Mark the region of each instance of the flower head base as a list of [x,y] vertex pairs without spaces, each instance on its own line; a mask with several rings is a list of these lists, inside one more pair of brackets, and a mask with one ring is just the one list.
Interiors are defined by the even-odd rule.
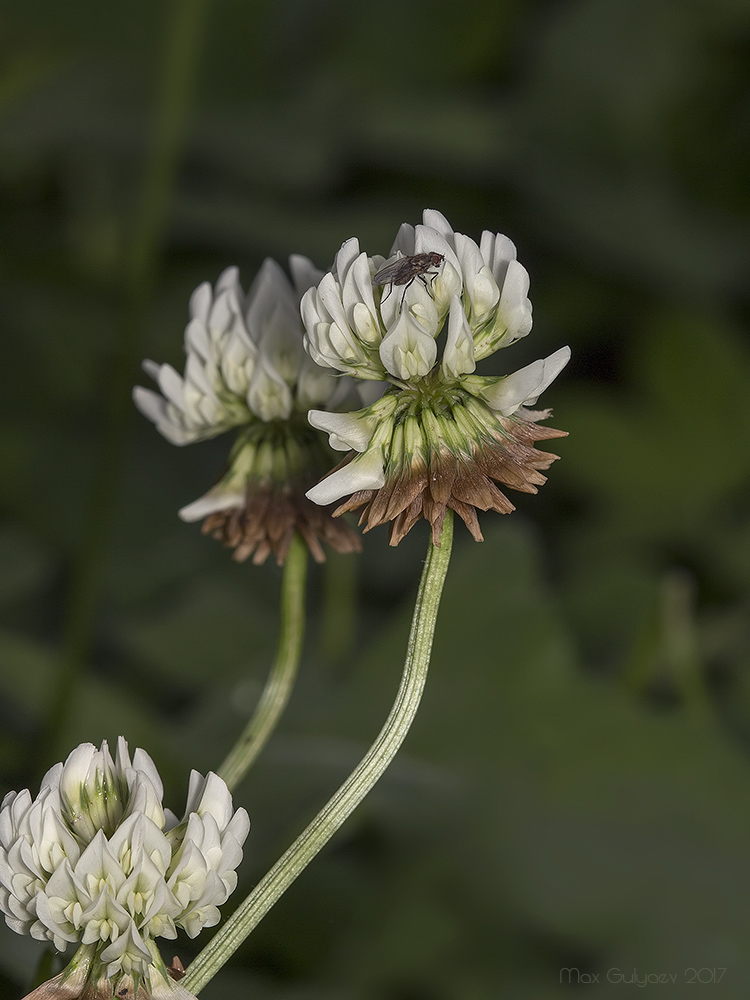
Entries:
[[96,957],[94,945],[82,945],[63,972],[42,984],[26,996],[24,1000],[96,1000],[139,1000],[194,1000],[194,995],[178,983],[172,967],[166,967],[154,944],[150,942],[152,960],[144,972],[122,972],[110,978],[106,974],[106,969]]
[[[541,473],[558,457],[532,447],[536,441],[565,436],[565,432],[537,425],[551,412],[530,409],[571,357],[567,347],[504,378],[475,376],[476,361],[530,333],[531,321],[527,271],[516,261],[515,246],[505,237],[485,232],[479,244],[452,229],[441,214],[426,210],[421,227],[402,226],[392,251],[392,261],[406,263],[391,269],[379,257],[368,258],[353,239],[342,245],[331,272],[303,296],[301,307],[310,355],[320,364],[367,379],[391,381],[392,388],[368,408],[345,414],[310,410],[311,425],[328,432],[332,448],[353,453],[306,495],[324,506],[348,496],[334,514],[362,507],[365,530],[391,520],[390,544],[397,544],[421,516],[430,521],[436,545],[448,506],[464,519],[475,539],[482,539],[475,508],[506,513],[515,508],[495,483],[532,493],[546,480]],[[382,274],[400,274],[396,289],[383,290]],[[421,260],[432,261],[429,277],[421,274]],[[439,360],[437,337],[444,332],[444,348]]]
[[185,331],[186,367],[182,377],[170,366],[147,361],[143,367],[157,382],[162,394],[137,386],[133,393],[136,405],[171,443],[182,445],[210,438],[234,428],[240,429],[225,476],[205,495],[179,512],[185,521],[204,520],[203,530],[235,549],[235,559],[262,563],[272,551],[280,564],[285,560],[295,529],[299,531],[318,562],[324,559],[321,539],[342,553],[359,549],[359,539],[346,524],[336,521],[305,497],[305,491],[331,464],[324,442],[308,426],[305,415],[310,406],[330,408],[345,400],[352,384],[317,366],[304,352],[298,305],[300,294],[321,276],[306,258],[295,256],[290,261],[295,288],[275,261],[265,260],[247,296],[240,286],[237,268],[225,269],[213,289],[206,282],[194,291],[190,303],[190,320]]
[[143,750],[137,749],[131,761],[126,742],[120,737],[114,762],[105,741],[99,751],[92,744],[82,744],[62,763],[55,765],[43,779],[39,794],[33,801],[28,790],[8,793],[0,809],[0,907],[10,928],[53,943],[60,952],[73,942],[82,946],[60,981],[78,993],[103,979],[115,982],[124,977],[155,983],[167,976],[153,940],[158,936],[173,938],[181,927],[191,936],[219,921],[219,909],[236,886],[236,870],[250,825],[245,809],[233,811],[231,796],[224,782],[215,775],[192,772],[186,813],[181,821],[162,807],[162,784],[153,762]]

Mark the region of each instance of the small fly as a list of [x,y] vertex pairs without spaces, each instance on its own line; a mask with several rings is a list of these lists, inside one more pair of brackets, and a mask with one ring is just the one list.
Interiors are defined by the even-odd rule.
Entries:
[[[388,284],[392,287],[386,295],[386,299],[394,286],[404,286],[404,296],[409,286],[418,278],[426,287],[430,288],[425,277],[431,268],[438,268],[444,262],[444,255],[436,252],[428,252],[408,256],[404,256],[386,265],[376,272],[372,279],[373,285],[384,285]],[[434,279],[435,274],[429,276]]]

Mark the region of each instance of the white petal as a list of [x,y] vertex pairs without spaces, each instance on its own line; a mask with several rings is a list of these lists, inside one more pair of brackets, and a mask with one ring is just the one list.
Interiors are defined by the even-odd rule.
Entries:
[[203,321],[197,318],[191,320],[186,326],[184,334],[184,340],[185,350],[188,354],[193,353],[197,354],[203,361],[208,361],[213,357],[214,351],[210,341],[206,327]]
[[315,329],[320,322],[328,318],[321,315],[318,305],[318,288],[311,287],[303,295],[300,302],[300,311],[303,324],[309,336],[314,333]]
[[166,398],[176,406],[180,410],[185,410],[184,391],[184,380],[171,365],[164,364],[159,368],[158,382],[160,387]]
[[261,356],[253,374],[247,394],[247,403],[252,412],[262,420],[266,422],[277,419],[286,420],[291,414],[293,407],[293,398],[289,386],[266,357]]
[[281,378],[290,385],[295,382],[305,355],[299,312],[296,305],[291,303],[288,299],[279,299],[264,318],[262,328],[259,332],[257,339],[261,352]]
[[288,278],[278,263],[270,258],[265,258],[248,294],[247,319],[247,328],[252,338],[258,343],[265,331],[270,318],[280,306],[286,305],[297,316],[297,300]]
[[478,247],[474,240],[464,234],[455,233],[455,243],[456,255],[460,263],[463,276],[465,282],[471,283],[475,274],[483,267],[485,263]]
[[329,327],[327,333],[327,339],[337,367],[345,371],[365,360],[364,354],[345,322],[341,324],[334,322]]
[[239,807],[226,828],[226,831],[222,839],[228,835],[232,836],[240,846],[245,842],[251,828],[251,823],[248,813],[244,807]]
[[168,413],[167,404],[163,396],[149,389],[137,385],[133,390],[132,396],[135,404],[141,413],[154,423],[158,424],[168,419]]
[[456,233],[456,251],[461,263],[464,285],[468,293],[472,309],[472,318],[475,322],[484,319],[496,305],[500,297],[500,290],[476,243],[462,234]]
[[154,381],[158,381],[158,376],[160,365],[157,363],[149,359],[145,359],[142,363],[142,368]]
[[498,285],[502,288],[510,261],[517,259],[517,251],[515,246],[509,238],[501,234],[494,234],[488,231],[484,231],[481,236],[480,249],[483,259],[491,271]]
[[171,421],[166,421],[156,424],[157,429],[167,441],[176,446],[182,446],[219,434],[221,429],[207,429],[202,433],[197,430],[193,430],[189,431]]
[[389,258],[399,253],[405,256],[412,256],[415,252],[415,228],[410,224],[404,223],[400,227],[395,240],[389,254]]
[[258,353],[258,349],[238,322],[228,336],[221,361],[221,371],[228,388],[238,396],[245,397],[250,379],[254,370],[255,363]]
[[384,461],[381,448],[375,448],[359,456],[342,468],[333,473],[306,493],[307,497],[315,503],[324,506],[360,490],[367,489],[378,489],[385,484]]
[[143,973],[151,962],[152,957],[132,920],[123,932],[98,956],[101,962],[106,963],[106,978],[114,977],[119,971],[125,971],[128,975],[132,970]]
[[369,315],[364,321],[362,339],[369,343],[374,341],[373,336],[366,335],[371,329],[375,331],[375,336],[379,339],[380,334],[377,319],[377,312],[374,300],[370,264],[366,254],[362,253],[353,262],[348,271],[342,290],[342,302],[347,316],[351,325],[357,325],[355,311],[358,306],[364,305]]
[[475,370],[476,364],[474,358],[474,344],[467,318],[459,298],[455,296],[451,301],[445,348],[443,353],[442,370],[445,376],[450,379],[456,379],[463,375],[471,373]]
[[203,787],[200,798],[194,809],[202,818],[207,813],[215,819],[220,831],[224,830],[230,822],[233,814],[232,797],[226,784],[223,779],[213,772],[208,772]]
[[141,748],[137,748],[134,753],[132,766],[137,772],[141,772],[149,781],[156,792],[159,800],[163,797],[163,785],[159,773],[153,760],[147,752]]
[[300,296],[308,289],[318,284],[323,276],[324,272],[318,269],[309,258],[301,255],[292,254],[289,259],[290,270],[295,288],[298,296]]
[[91,770],[96,767],[99,762],[103,762],[103,754],[91,743],[85,742],[76,747],[68,756],[65,762],[60,782],[60,791],[63,798],[73,803],[77,803],[80,796],[81,786],[85,784]]
[[434,365],[437,355],[437,346],[434,338],[419,325],[408,310],[402,312],[396,324],[383,339],[379,349],[380,358],[387,371],[396,378],[406,381],[426,375]]
[[334,260],[333,270],[337,276],[339,285],[343,287],[348,270],[360,254],[359,241],[355,238],[351,238],[343,243]]
[[215,290],[217,294],[227,289],[231,289],[235,292],[240,288],[239,283],[239,270],[237,266],[229,266],[223,270],[216,281]]
[[518,261],[513,260],[509,262],[498,308],[498,316],[502,317],[507,327],[507,335],[502,339],[505,345],[528,334],[532,326],[531,304],[528,298],[529,278],[527,271]]
[[192,353],[188,355],[185,371],[185,379],[201,392],[207,395],[214,400],[217,400],[216,392],[207,377],[205,369],[198,357]]
[[305,409],[319,405],[329,404],[334,394],[338,394],[341,384],[341,379],[331,373],[330,369],[326,369],[313,362],[310,358],[305,358],[296,384],[296,401],[298,407]]
[[334,413],[318,410],[309,410],[308,415],[308,421],[314,427],[331,435],[330,445],[337,450],[348,450],[352,449],[361,453],[365,451],[371,440],[379,419],[377,416],[363,416],[356,413]]
[[379,344],[382,339],[382,333],[373,308],[373,312],[365,303],[359,301],[354,304],[352,312],[352,323],[359,339],[364,343],[373,346]]
[[333,274],[329,271],[323,278],[318,286],[316,305],[322,320],[326,318],[322,311],[325,310],[330,320],[341,328],[348,329],[348,320],[342,303],[341,290]]
[[435,230],[442,235],[445,240],[452,244],[453,240],[454,232],[448,221],[443,214],[436,210],[426,208],[423,212],[423,224]]
[[545,359],[536,361],[524,368],[500,380],[494,385],[482,391],[482,396],[491,407],[506,416],[511,414],[522,405],[534,405],[541,394],[561,372],[570,359],[571,353],[569,347],[564,347]]
[[216,493],[210,491],[202,497],[180,509],[177,514],[182,520],[189,523],[200,520],[212,513],[237,508],[244,506],[246,499],[244,492],[231,493],[227,492]]
[[[306,335],[304,341],[305,349],[316,365],[329,368],[335,369],[336,367],[332,359],[322,353],[318,346],[318,341],[312,339]],[[318,324],[322,327],[325,324]]]
[[229,327],[232,321],[233,315],[233,311],[230,304],[230,293],[226,290],[218,295],[213,304],[210,311],[207,323],[208,329],[213,333],[224,333]]
[[207,321],[213,297],[211,286],[209,282],[204,282],[196,288],[192,294],[189,303],[189,312],[191,319],[199,319],[204,325]]

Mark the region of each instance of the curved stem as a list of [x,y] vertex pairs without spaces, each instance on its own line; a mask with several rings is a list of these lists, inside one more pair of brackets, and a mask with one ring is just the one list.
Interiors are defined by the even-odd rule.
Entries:
[[295,533],[285,562],[281,590],[280,629],[277,653],[259,702],[244,730],[218,770],[219,774],[231,789],[237,786],[267,742],[288,702],[295,680],[302,649],[305,625],[305,601],[308,549],[301,537]]
[[182,985],[196,995],[240,945],[278,899],[345,821],[385,771],[403,742],[418,709],[428,669],[439,603],[450,557],[452,538],[452,512],[448,511],[443,527],[440,547],[430,544],[417,598],[401,683],[392,709],[379,735],[359,765],[293,844],[258,884],[223,927],[190,965]]

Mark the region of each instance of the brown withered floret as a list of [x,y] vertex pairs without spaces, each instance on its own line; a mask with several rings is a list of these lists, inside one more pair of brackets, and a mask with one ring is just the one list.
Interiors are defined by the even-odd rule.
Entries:
[[325,554],[320,542],[325,542],[340,554],[361,551],[360,538],[346,522],[333,520],[330,507],[323,508],[304,497],[304,490],[289,486],[265,486],[254,484],[249,487],[244,506],[212,513],[203,520],[202,532],[220,541],[227,547],[234,549],[233,558],[240,563],[252,556],[253,565],[263,564],[272,552],[281,566],[287,557],[295,530],[300,534],[317,563],[325,562]]
[[[393,546],[398,544],[422,516],[430,523],[434,544],[439,546],[440,535],[447,508],[454,510],[463,520],[476,541],[483,540],[476,509],[509,513],[516,508],[495,483],[526,493],[536,493],[547,478],[538,470],[545,470],[560,456],[534,448],[534,442],[567,436],[567,432],[540,425],[536,422],[549,416],[550,410],[536,411],[525,410],[508,417],[497,417],[502,430],[490,432],[472,443],[472,452],[456,455],[446,446],[431,450],[427,459],[412,460],[410,465],[396,470],[386,469],[386,483],[382,488],[357,491],[334,510],[334,517],[363,507],[359,522],[365,532],[390,521],[389,543]],[[355,457],[353,452],[337,468],[342,467]]]

